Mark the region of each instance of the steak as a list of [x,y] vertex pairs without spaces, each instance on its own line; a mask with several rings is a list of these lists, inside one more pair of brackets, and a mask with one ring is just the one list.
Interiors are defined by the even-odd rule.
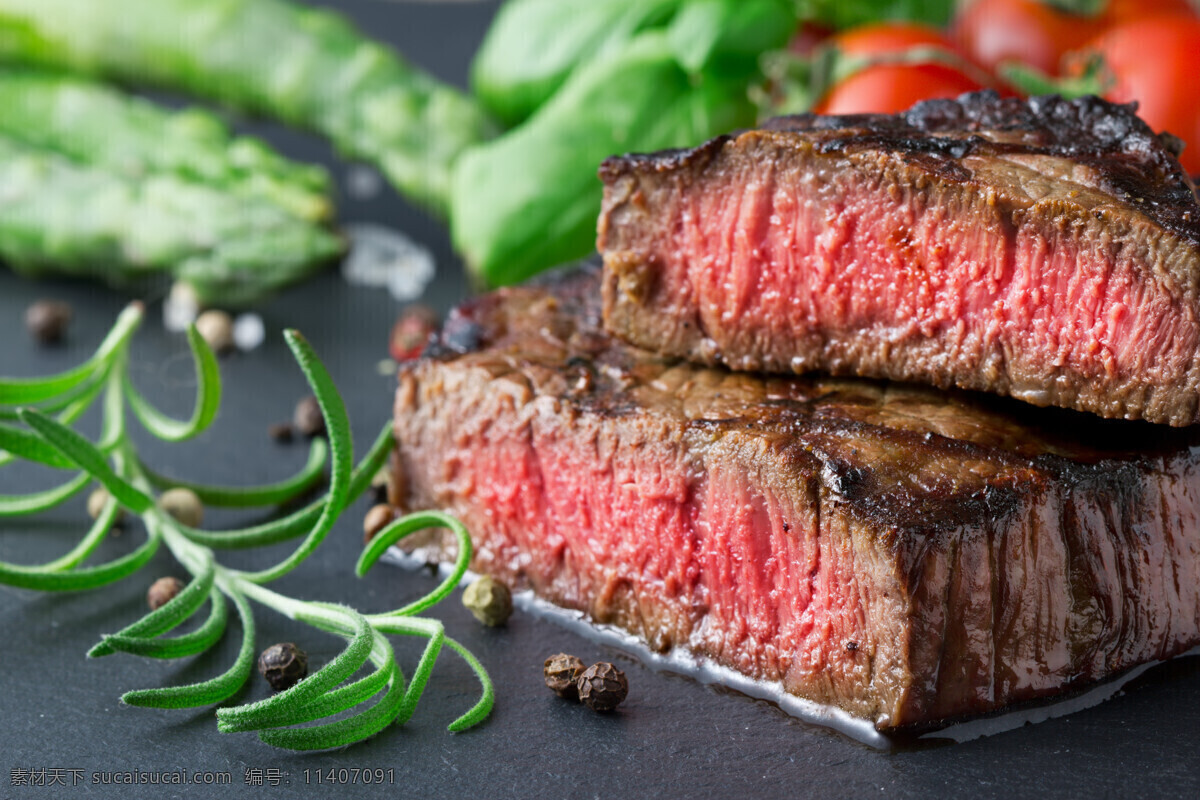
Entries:
[[995,392],[1030,402],[1179,426],[1200,422],[1200,212],[1191,183],[1177,161],[1178,139],[1154,134],[1128,107],[1090,97],[1072,101],[1047,96],[1026,101],[985,92],[918,104],[902,115],[797,116],[778,119],[758,130],[720,137],[694,149],[609,158],[599,169],[606,188],[597,241],[605,263],[605,319],[609,329],[641,347],[733,369],[804,373],[813,370]]
[[443,508],[463,519],[475,541],[473,568],[633,633],[661,652],[677,646],[804,698],[835,705],[884,729],[924,726],[1078,688],[1143,662],[1170,657],[1200,643],[1200,432],[1033,407],[1003,398],[850,378],[754,375],[688,364],[629,346],[602,331],[597,272],[592,269],[542,285],[506,289],[472,300],[454,312],[422,358],[402,366],[395,406],[396,461],[393,502],[406,510]]

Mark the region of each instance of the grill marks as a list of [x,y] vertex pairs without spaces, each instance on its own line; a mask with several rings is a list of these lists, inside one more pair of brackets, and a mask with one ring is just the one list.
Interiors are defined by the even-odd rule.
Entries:
[[825,371],[994,391],[1035,403],[1178,425],[1200,422],[1200,207],[1174,156],[1128,108],[1095,100],[1002,100],[986,93],[916,107],[905,116],[792,117],[688,151],[608,159],[600,171],[607,187],[597,243],[605,258],[605,319],[609,329],[639,346],[705,363],[782,372]]
[[1184,651],[1200,640],[1200,433],[1099,420],[1070,412],[1039,410],[1008,401],[850,379],[754,376],[686,364],[618,343],[598,330],[597,274],[587,271],[546,285],[506,290],[471,301],[447,325],[451,333],[469,323],[476,336],[472,348],[434,347],[424,359],[404,366],[395,410],[398,453],[409,507],[444,507],[462,517],[477,540],[475,567],[534,589],[548,599],[633,631],[658,648],[684,647],[813,700],[833,703],[884,728],[923,726],[1076,687],[1145,661]]

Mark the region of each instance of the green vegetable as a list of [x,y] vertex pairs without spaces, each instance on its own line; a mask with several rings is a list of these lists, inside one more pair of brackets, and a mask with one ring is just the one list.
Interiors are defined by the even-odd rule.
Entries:
[[175,113],[92,81],[25,71],[0,70],[0,134],[29,146],[58,153],[71,160],[136,181],[152,174],[172,173],[190,181],[274,204],[306,220],[323,221],[332,217],[331,181],[323,168],[288,161],[254,138],[233,136],[217,116],[196,107]]
[[491,133],[489,118],[472,98],[418,70],[385,46],[369,40],[338,14],[278,0],[109,0],[0,0],[0,60],[66,69],[128,82],[177,89],[311,129],[328,137],[345,155],[377,163],[399,190],[439,211],[446,207],[451,163],[462,150]]
[[637,33],[666,23],[684,0],[509,0],[500,9],[472,63],[471,84],[475,93],[491,112],[507,125],[519,123],[528,117],[560,88],[575,68],[588,60],[606,58],[626,45]]
[[202,301],[231,305],[254,301],[264,293],[298,279],[341,253],[344,244],[337,235],[276,206],[242,194],[231,194],[168,173],[128,179],[0,135],[0,258],[17,272],[32,275],[54,272],[93,277],[117,286],[168,273],[193,285]]
[[[482,722],[492,707],[495,692],[484,668],[461,645],[446,637],[440,621],[415,616],[443,599],[463,576],[471,557],[471,541],[461,523],[445,514],[429,512],[402,518],[381,532],[362,555],[356,570],[362,576],[388,545],[418,528],[449,527],[459,539],[459,554],[453,574],[427,596],[389,613],[365,615],[346,607],[285,597],[262,585],[290,571],[315,550],[332,523],[367,487],[388,456],[392,443],[390,425],[385,426],[364,459],[352,470],[352,444],[344,405],[319,359],[298,332],[288,331],[286,339],[325,416],[330,440],[327,447],[314,441],[308,464],[296,477],[253,489],[183,484],[200,496],[225,505],[251,507],[291,501],[310,488],[327,453],[332,457],[331,483],[326,496],[294,515],[256,528],[222,532],[201,531],[176,522],[155,502],[154,491],[171,481],[144,468],[125,425],[128,410],[153,434],[174,442],[200,434],[213,421],[221,393],[215,358],[193,326],[188,332],[198,383],[194,412],[189,421],[170,420],[137,395],[129,372],[129,342],[144,313],[140,304],[130,305],[97,352],[78,368],[39,380],[0,378],[0,417],[24,423],[24,427],[3,423],[0,445],[8,450],[0,464],[24,457],[55,467],[81,469],[88,480],[68,483],[77,491],[92,480],[100,482],[112,497],[77,546],[61,558],[35,567],[0,562],[0,583],[45,591],[75,591],[95,588],[134,575],[163,545],[193,578],[173,599],[114,633],[104,635],[88,654],[95,658],[123,652],[158,658],[178,658],[205,652],[220,640],[227,627],[229,601],[240,618],[242,642],[233,664],[217,677],[189,685],[129,691],[121,697],[125,704],[158,708],[188,708],[224,702],[240,691],[252,674],[256,649],[252,601],[346,639],[346,649],[323,668],[280,694],[259,702],[218,709],[218,731],[256,731],[267,744],[299,750],[330,749],[358,741],[411,717],[444,644],[465,659],[482,683],[482,698],[449,726],[456,731]],[[297,550],[272,569],[252,573],[221,565],[206,544],[214,539],[258,537],[269,544],[308,534]],[[147,540],[129,554],[96,566],[80,566],[106,537],[117,516],[118,502],[141,517]],[[408,684],[397,664],[386,633],[424,637],[428,643]],[[100,439],[96,444],[72,429],[78,400],[102,398]],[[71,493],[54,491],[4,499],[8,514],[27,514],[59,505]],[[205,621],[186,634],[167,636],[207,605],[211,606]],[[377,668],[364,678],[353,677],[369,659]],[[102,392],[80,391],[80,387],[102,386]],[[292,727],[321,719],[316,726]],[[56,418],[46,412],[62,409]]]
[[942,28],[949,23],[956,6],[956,0],[795,0],[798,13],[801,19],[818,21],[838,29],[884,20],[901,20],[919,22]]
[[757,75],[757,52],[784,44],[795,23],[784,5],[773,0],[694,0],[682,4],[664,28],[640,32],[616,49],[571,67],[566,81],[526,122],[499,138],[467,150],[455,165],[450,224],[454,241],[472,269],[489,285],[515,283],[554,265],[584,256],[592,251],[602,192],[595,168],[607,155],[694,145],[713,136],[754,122],[755,112],[746,88]]

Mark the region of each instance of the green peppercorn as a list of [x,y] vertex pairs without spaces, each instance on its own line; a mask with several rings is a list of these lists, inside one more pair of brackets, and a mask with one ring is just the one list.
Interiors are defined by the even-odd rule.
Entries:
[[584,671],[585,665],[577,656],[560,653],[545,659],[543,672],[546,685],[559,696],[571,700],[578,701],[579,697],[576,682],[579,674]]
[[305,652],[292,642],[276,643],[265,649],[260,655],[258,661],[258,669],[275,691],[283,691],[296,684],[307,675],[307,657]]
[[587,668],[577,677],[576,684],[580,701],[594,711],[603,712],[613,711],[628,695],[628,682],[623,672],[609,662],[599,662]]
[[170,576],[160,578],[151,585],[147,594],[147,603],[151,610],[157,610],[175,597],[183,588],[183,583],[177,578]]
[[198,527],[203,519],[203,506],[201,501],[194,491],[186,488],[179,487],[164,491],[159,500],[159,506],[170,516],[182,524],[189,527]]
[[479,621],[489,626],[503,625],[511,615],[513,608],[511,592],[507,585],[488,576],[482,576],[468,586],[463,595],[463,603]]

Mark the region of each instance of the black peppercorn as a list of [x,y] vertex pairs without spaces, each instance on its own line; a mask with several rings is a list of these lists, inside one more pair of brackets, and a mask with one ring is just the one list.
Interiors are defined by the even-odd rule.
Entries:
[[147,602],[151,610],[157,610],[175,597],[183,589],[183,583],[177,578],[169,576],[157,579],[150,587],[147,594]]
[[584,671],[585,665],[578,657],[564,653],[560,653],[547,658],[544,663],[544,679],[547,687],[563,698],[577,701],[579,697],[576,682],[579,674]]
[[609,662],[599,662],[587,668],[577,677],[576,684],[580,700],[594,711],[605,712],[615,709],[628,695],[628,682],[623,672]]
[[258,660],[258,669],[275,691],[283,691],[294,685],[307,675],[307,657],[304,651],[291,642],[273,644],[261,653]]
[[26,327],[35,340],[40,344],[55,344],[62,341],[72,316],[71,306],[64,302],[48,300],[40,300],[29,306],[26,311],[25,318]]
[[274,440],[281,443],[290,443],[293,439],[293,428],[291,424],[286,422],[273,424],[268,427],[268,435]]
[[324,434],[326,430],[325,423],[319,404],[315,396],[310,395],[299,401],[294,412],[293,425],[300,433],[309,438]]

